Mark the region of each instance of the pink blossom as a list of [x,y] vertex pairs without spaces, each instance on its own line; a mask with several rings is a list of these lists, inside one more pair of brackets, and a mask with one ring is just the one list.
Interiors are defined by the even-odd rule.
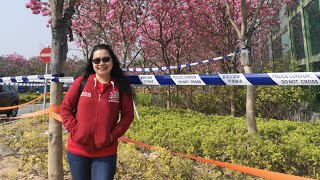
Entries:
[[110,3],[109,3],[111,8],[115,8],[117,3],[118,3],[119,0],[111,0]]
[[108,21],[114,18],[115,14],[114,15],[114,11],[112,8],[108,13],[106,17],[107,22]]
[[29,2],[25,3],[25,7],[28,8],[32,7],[31,6],[31,4],[32,3]]
[[40,12],[40,10],[33,10],[32,13],[35,14],[39,14]]
[[143,13],[140,9],[137,13],[137,14],[141,16]]

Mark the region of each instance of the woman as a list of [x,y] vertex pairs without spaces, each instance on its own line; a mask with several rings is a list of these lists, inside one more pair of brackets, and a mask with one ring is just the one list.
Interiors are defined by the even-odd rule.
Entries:
[[[134,116],[131,87],[130,83],[125,77],[120,65],[119,61],[110,47],[104,44],[99,44],[94,47],[88,60],[86,68],[86,73],[88,79],[79,98],[80,84],[83,77],[77,78],[70,88],[61,105],[60,113],[63,124],[69,133],[67,149],[67,157],[73,180],[84,180],[93,179],[106,180],[113,179],[116,168],[118,139],[126,132],[133,120]],[[119,115],[120,111],[120,120],[118,123]],[[73,114],[76,108],[76,115]]]

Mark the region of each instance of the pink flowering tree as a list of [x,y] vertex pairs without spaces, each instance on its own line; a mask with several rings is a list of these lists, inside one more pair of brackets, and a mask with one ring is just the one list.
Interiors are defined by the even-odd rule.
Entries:
[[28,60],[23,56],[16,53],[11,53],[13,54],[5,55],[0,57],[0,66],[4,68],[0,68],[0,76],[18,76],[25,75],[40,74],[44,74],[45,68],[45,64],[42,62],[36,57],[31,58]]
[[[202,34],[194,27],[194,23],[197,19],[194,18],[197,8],[196,3],[184,0],[180,0],[178,1],[164,1],[160,2],[156,1],[149,1],[146,5],[148,8],[147,19],[142,27],[138,41],[140,47],[142,47],[144,53],[143,60],[146,61],[149,66],[166,66],[189,63],[205,59],[214,55],[214,51],[211,51],[207,45],[206,41],[202,41]],[[163,71],[163,73],[168,74],[175,72],[180,74],[180,70],[172,70],[170,71]],[[191,68],[186,70],[190,73]]]
[[[238,44],[236,48],[237,49],[241,50],[240,59],[241,64],[244,68],[244,73],[253,73],[253,57],[251,51],[254,44],[253,38],[256,30],[259,30],[262,36],[264,31],[266,33],[268,29],[265,28],[266,25],[271,25],[279,22],[274,20],[277,13],[281,8],[283,3],[289,1],[282,1],[272,0],[274,1],[258,0],[251,1],[241,0],[234,1],[228,0],[224,0],[226,11],[228,15],[229,21],[236,32],[238,39]],[[249,132],[257,132],[255,117],[255,86],[247,86],[246,107],[246,111],[247,127]]]
[[[154,66],[160,67],[165,66],[171,66],[179,64],[189,63],[195,54],[201,48],[193,48],[199,44],[196,37],[195,29],[191,28],[191,21],[192,9],[187,1],[181,0],[176,1],[149,1],[145,4],[147,10],[146,14],[148,18],[145,21],[139,33],[138,44],[143,50],[143,64],[149,67]],[[169,86],[167,96],[167,108],[171,107],[171,94]],[[161,72],[167,74],[176,73],[180,73],[179,68],[174,70],[164,70]],[[154,73],[160,73],[159,71]]]
[[5,55],[0,57],[0,64],[1,68],[0,69],[0,76],[10,76],[14,75],[16,76],[21,75],[25,75],[27,67],[26,68],[27,60],[27,59],[21,55],[20,55],[16,53],[12,53],[14,54]]
[[[0,56],[0,66],[4,68],[0,68],[0,76],[4,77],[7,76],[15,76],[28,75],[45,74],[45,63],[41,62],[38,57],[32,57],[29,59],[27,59],[23,56],[16,53],[12,53],[12,54]],[[85,66],[85,62],[73,59],[68,58],[66,62],[66,66],[68,67],[65,72],[66,76],[75,76],[80,75],[83,71]]]
[[[33,57],[29,58],[29,59],[26,64],[26,73],[24,75],[41,74],[45,74],[45,71],[46,67],[45,63],[39,60],[39,57]],[[50,73],[49,71],[48,73]]]
[[67,57],[66,63],[66,67],[68,67],[65,72],[65,76],[70,76],[74,77],[79,76],[84,73],[84,69],[86,65],[86,62],[79,60],[68,58]]
[[[140,28],[144,22],[148,10],[145,5],[146,4],[145,0],[126,1],[126,0],[95,1],[88,0],[80,0],[75,5],[75,12],[72,18],[72,31],[76,36],[76,42],[78,47],[82,48],[83,55],[86,59],[90,55],[89,53],[93,46],[99,43],[105,43],[111,45],[115,51],[123,65],[123,68],[131,64],[141,50],[142,49],[136,46],[136,42]],[[49,17],[48,24],[49,26],[51,23],[51,15],[50,6],[48,3],[37,0],[30,0],[26,3],[26,7],[31,9],[34,14],[41,14]],[[65,9],[68,4],[65,2]]]
[[83,49],[84,55],[88,58],[91,48],[98,43],[105,43],[111,45],[116,52],[123,65],[123,68],[132,61],[131,56],[136,51],[140,51],[134,46],[137,38],[137,33],[145,18],[144,0],[129,1],[121,0],[102,1],[96,2],[88,0],[83,0],[78,5],[76,9],[75,15],[73,18],[73,30],[77,37],[77,45]]

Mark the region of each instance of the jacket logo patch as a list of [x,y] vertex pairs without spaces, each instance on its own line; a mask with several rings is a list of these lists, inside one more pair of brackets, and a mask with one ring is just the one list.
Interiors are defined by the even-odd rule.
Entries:
[[108,102],[120,103],[119,102],[119,92],[117,91],[112,91],[109,96],[109,98]]
[[82,96],[87,97],[91,97],[91,93],[86,92],[82,92],[81,95]]

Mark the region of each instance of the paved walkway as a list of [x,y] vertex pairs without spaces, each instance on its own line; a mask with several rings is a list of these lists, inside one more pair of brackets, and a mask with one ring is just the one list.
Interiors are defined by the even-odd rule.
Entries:
[[[24,106],[19,108],[18,112],[18,116],[22,115],[23,114],[34,112],[40,110],[44,109],[43,108],[43,104],[29,104],[31,105]],[[49,103],[46,103],[46,108],[49,107]]]

